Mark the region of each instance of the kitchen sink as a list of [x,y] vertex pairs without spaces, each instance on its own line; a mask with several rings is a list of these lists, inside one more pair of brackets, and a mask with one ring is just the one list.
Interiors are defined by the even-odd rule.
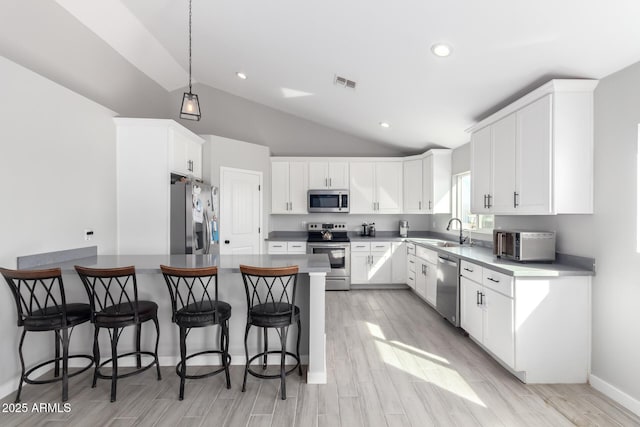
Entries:
[[460,246],[458,242],[448,241],[440,239],[417,238],[413,238],[409,239],[421,244],[425,244],[434,246],[445,247],[456,247]]

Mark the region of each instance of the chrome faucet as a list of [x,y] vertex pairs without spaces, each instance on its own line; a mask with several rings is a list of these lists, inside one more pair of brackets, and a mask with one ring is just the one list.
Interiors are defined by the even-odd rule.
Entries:
[[446,228],[447,231],[450,231],[452,222],[454,221],[458,221],[460,228],[459,242],[461,245],[465,242],[467,238],[463,236],[463,226],[462,221],[458,218],[454,218],[456,217],[450,219]]

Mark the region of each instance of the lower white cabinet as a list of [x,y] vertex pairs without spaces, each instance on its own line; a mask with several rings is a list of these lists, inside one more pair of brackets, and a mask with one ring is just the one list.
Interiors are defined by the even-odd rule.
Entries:
[[406,255],[403,242],[389,242],[377,241],[355,242],[351,242],[351,284],[394,284],[406,282]]
[[267,250],[268,254],[306,254],[306,242],[302,241],[269,241]]
[[589,370],[590,302],[591,276],[514,277],[465,261],[461,261],[460,298],[461,327],[477,342],[521,380],[526,383],[587,383]]
[[433,251],[421,246],[416,246],[416,267],[415,290],[417,294],[435,308],[436,303],[437,289],[437,252]]

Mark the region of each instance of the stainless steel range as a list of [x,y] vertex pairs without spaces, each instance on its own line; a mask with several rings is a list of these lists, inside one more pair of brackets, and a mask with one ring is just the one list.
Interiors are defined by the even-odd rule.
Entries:
[[331,265],[331,270],[326,277],[326,290],[350,290],[350,240],[347,234],[347,227],[345,223],[309,223],[307,227],[308,232],[307,249],[307,254],[327,254]]

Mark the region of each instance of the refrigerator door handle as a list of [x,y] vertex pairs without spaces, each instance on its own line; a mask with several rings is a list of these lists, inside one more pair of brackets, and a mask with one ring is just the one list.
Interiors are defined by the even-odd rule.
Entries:
[[210,253],[211,243],[211,235],[210,224],[208,214],[206,208],[203,213],[204,231],[205,236],[204,237],[204,241],[205,245],[204,249],[203,254],[208,254]]

